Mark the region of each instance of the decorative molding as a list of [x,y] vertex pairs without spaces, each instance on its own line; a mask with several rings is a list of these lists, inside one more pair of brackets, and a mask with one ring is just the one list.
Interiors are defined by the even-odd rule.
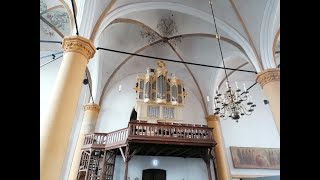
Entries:
[[274,23],[276,19],[276,16],[277,10],[280,6],[280,1],[278,0],[268,0],[266,5],[265,8],[263,18],[261,25],[260,38],[260,50],[263,69],[274,68],[276,67],[275,61],[273,59],[273,50],[272,52],[273,44],[273,33]]
[[99,112],[100,110],[100,106],[96,104],[91,103],[87,103],[89,104],[84,105],[84,109],[85,111],[89,110]]
[[205,117],[207,121],[220,121],[220,117],[216,115],[212,114],[210,115],[209,115]]
[[280,81],[280,69],[278,68],[271,68],[266,70],[265,70],[257,74],[257,79],[256,77],[257,82],[261,85],[262,89],[264,86],[265,85],[271,82],[278,81]]
[[77,52],[85,56],[87,59],[88,60],[92,58],[96,51],[96,49],[91,41],[80,36],[68,36],[63,39],[62,46],[65,52]]

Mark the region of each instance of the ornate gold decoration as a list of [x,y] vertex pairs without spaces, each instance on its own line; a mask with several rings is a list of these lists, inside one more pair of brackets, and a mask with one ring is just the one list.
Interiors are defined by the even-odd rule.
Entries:
[[64,38],[62,43],[62,47],[65,51],[66,52],[77,52],[85,56],[88,60],[92,58],[96,51],[96,49],[91,41],[87,39],[80,36],[68,36]]
[[160,59],[157,63],[158,67],[156,71],[157,77],[162,76],[160,75],[167,76],[168,71],[167,71],[166,67],[166,63],[161,60]]
[[100,106],[96,104],[91,103],[87,103],[89,104],[84,105],[84,109],[85,111],[90,110],[96,111],[99,112],[100,110]]
[[206,118],[207,121],[219,121],[220,119],[220,117],[216,115],[211,114],[213,115],[208,115]]
[[264,85],[265,85],[271,82],[278,81],[280,81],[280,69],[278,68],[272,68],[265,70],[257,74],[257,76],[256,80],[261,86],[263,89]]
[[165,68],[166,67],[166,63],[160,60],[160,61],[157,62],[158,67],[161,68]]

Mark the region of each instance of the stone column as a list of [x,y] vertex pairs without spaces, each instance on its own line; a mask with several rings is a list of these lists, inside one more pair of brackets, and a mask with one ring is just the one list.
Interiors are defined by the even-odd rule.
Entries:
[[71,167],[68,179],[71,180],[76,180],[80,163],[81,157],[81,149],[83,145],[85,137],[85,134],[94,133],[96,122],[98,117],[99,109],[100,111],[100,106],[96,104],[91,103],[84,105],[84,116],[80,132],[75,149]]
[[273,115],[274,120],[280,136],[280,69],[278,68],[271,68],[258,73],[257,76],[256,81],[260,84],[269,102],[269,106]]
[[69,138],[81,89],[82,84],[87,64],[90,58],[92,58],[96,51],[94,46],[91,41],[79,36],[68,36],[63,39],[62,46],[64,50],[64,54],[57,77],[48,108],[48,111],[44,120],[46,124],[45,128],[41,130],[44,132],[40,138],[40,180],[59,180],[67,148]]
[[218,179],[219,180],[231,180],[231,175],[226,156],[225,151],[221,128],[219,116],[214,115],[210,115],[206,117],[208,125],[208,127],[213,128],[213,137],[217,144],[214,148],[215,156],[216,156],[217,172],[216,171]]

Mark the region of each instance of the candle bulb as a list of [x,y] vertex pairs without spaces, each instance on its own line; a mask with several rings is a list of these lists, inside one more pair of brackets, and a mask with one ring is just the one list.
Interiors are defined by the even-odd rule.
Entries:
[[215,99],[214,98],[213,108],[214,110],[216,106],[215,102]]
[[219,91],[217,86],[216,90],[216,94],[219,94]]
[[243,84],[244,88],[244,92],[246,92],[246,87],[244,82]]
[[239,89],[238,84],[239,83],[235,82],[236,88]]
[[226,83],[226,87],[229,88],[228,81]]
[[210,100],[209,96],[207,96],[207,102],[211,101]]
[[121,92],[122,88],[122,85],[119,85],[118,91]]

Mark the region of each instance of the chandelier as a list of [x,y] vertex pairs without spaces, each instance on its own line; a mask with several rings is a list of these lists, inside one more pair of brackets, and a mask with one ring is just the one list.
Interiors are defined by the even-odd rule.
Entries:
[[244,115],[251,115],[254,110],[254,106],[255,108],[257,106],[252,102],[252,98],[249,94],[249,92],[246,88],[245,84],[243,84],[243,91],[239,88],[237,82],[235,82],[236,88],[236,90],[233,90],[230,85],[229,82],[228,76],[226,71],[225,66],[223,55],[220,42],[220,36],[219,36],[216,24],[211,1],[209,1],[210,7],[211,7],[212,15],[214,22],[216,34],[216,38],[217,38],[221,56],[225,74],[226,78],[226,85],[227,89],[225,93],[220,94],[218,86],[215,93],[214,102],[214,114],[219,116],[222,118],[226,119],[229,117],[238,122],[238,118],[239,119]]

